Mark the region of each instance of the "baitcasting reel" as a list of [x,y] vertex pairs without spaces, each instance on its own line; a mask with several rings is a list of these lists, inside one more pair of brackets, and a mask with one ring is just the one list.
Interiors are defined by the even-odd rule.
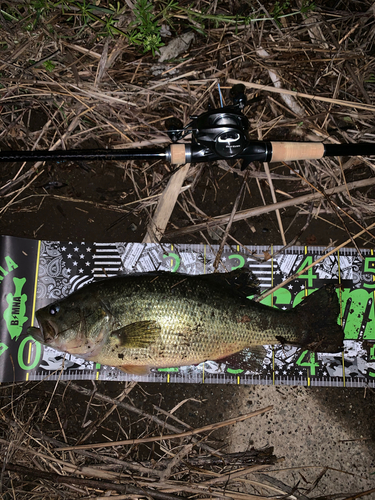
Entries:
[[[165,124],[170,138],[175,144],[189,133],[192,134],[192,143],[194,154],[194,161],[198,152],[196,146],[203,146],[205,149],[199,153],[202,159],[210,157],[211,160],[220,158],[225,159],[237,157],[243,153],[248,147],[250,142],[248,138],[249,122],[247,118],[242,112],[247,103],[244,84],[237,84],[231,89],[230,94],[233,104],[222,108],[210,110],[198,116],[191,116],[191,121],[185,128],[179,119],[175,118],[171,118],[166,120]],[[266,147],[260,150],[253,150],[250,159],[248,151],[247,157],[242,166],[243,170],[252,161],[256,159],[259,154],[263,157],[266,152]]]
[[165,123],[170,139],[175,143],[188,133],[192,132],[193,143],[204,145],[213,152],[224,158],[230,158],[235,156],[242,152],[248,143],[247,132],[249,128],[249,123],[247,118],[242,113],[242,109],[247,105],[247,100],[244,92],[246,88],[242,85],[238,84],[233,87],[231,91],[231,96],[233,100],[233,105],[207,111],[199,116],[191,116],[192,121],[187,126],[183,128],[182,123],[179,119],[174,118],[168,119]]

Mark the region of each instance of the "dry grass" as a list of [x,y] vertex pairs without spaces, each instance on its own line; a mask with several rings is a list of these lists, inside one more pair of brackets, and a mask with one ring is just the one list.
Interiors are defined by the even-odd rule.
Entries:
[[[229,454],[225,452],[226,445],[214,431],[250,418],[260,418],[273,408],[269,407],[200,428],[193,428],[175,416],[176,410],[189,403],[190,399],[183,400],[168,412],[156,405],[149,411],[140,408],[133,402],[140,397],[133,392],[138,389],[143,398],[149,396],[134,382],[129,383],[113,398],[100,392],[96,384],[77,385],[71,382],[60,382],[55,385],[36,383],[12,385],[0,388],[0,396],[3,400],[0,423],[1,480],[0,485],[2,498],[22,500],[82,499],[89,500],[109,498],[119,499],[153,498],[157,500],[177,500],[181,498],[213,498],[225,500],[275,500],[281,498],[308,500],[310,491],[306,486],[287,485],[275,478],[271,471],[278,471],[283,460],[275,458],[272,447],[258,450],[252,448],[242,452]],[[327,471],[334,470],[343,474],[353,474],[328,467],[306,467],[316,469],[316,480],[309,486],[312,491]],[[333,497],[338,500],[348,500],[353,497],[339,492]],[[363,491],[354,499],[370,493]],[[128,439],[118,441],[121,436]]]

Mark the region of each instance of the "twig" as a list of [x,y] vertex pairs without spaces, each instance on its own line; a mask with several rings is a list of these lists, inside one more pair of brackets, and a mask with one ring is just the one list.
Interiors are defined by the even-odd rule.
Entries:
[[217,253],[215,259],[213,266],[215,271],[216,272],[221,259],[221,256],[227,239],[233,222],[234,217],[236,212],[247,181],[247,175],[245,175],[242,184],[235,201],[233,207],[230,217],[223,236]]
[[64,355],[61,368],[59,371],[59,375],[57,380],[54,386],[54,388],[48,404],[47,405],[46,409],[42,417],[42,421],[45,419],[48,412],[54,396],[58,386],[59,382],[64,370],[65,359],[65,355]]
[[[294,97],[290,95],[285,93],[281,93],[282,98],[292,112],[299,117],[305,116],[305,112],[303,108],[299,105],[297,101]],[[280,89],[282,80],[279,75],[275,70],[268,69],[269,75],[273,83],[275,88]],[[256,51],[257,55],[261,57],[266,59],[270,57],[269,53],[262,48],[258,48]]]
[[[36,174],[30,182],[18,190],[17,192],[9,202],[0,210],[0,214],[4,213],[15,201],[17,197],[31,185],[43,172],[43,170],[38,171]],[[31,174],[33,173],[32,171]]]
[[189,454],[195,444],[191,443],[186,445],[174,456],[160,476],[160,480],[162,481],[168,479],[172,473],[173,468],[177,466],[185,456]]
[[199,483],[205,485],[209,485],[216,484],[222,482],[228,482],[237,478],[245,475],[251,473],[258,472],[263,469],[269,467],[269,464],[256,464],[238,471],[234,472],[232,471],[228,473],[220,475],[221,476]]
[[146,488],[138,488],[128,484],[120,484],[113,482],[108,482],[99,480],[85,479],[70,475],[65,475],[63,476],[55,473],[42,471],[38,469],[33,469],[8,463],[4,466],[6,470],[23,475],[28,475],[35,479],[42,479],[51,481],[62,484],[75,484],[105,491],[108,490],[112,490],[131,495],[137,495],[143,497],[148,496],[157,500],[181,500],[180,497]]
[[[273,184],[271,176],[268,162],[264,162],[264,169],[267,176],[272,198],[273,203],[277,203],[277,201]],[[280,212],[281,211],[277,209],[276,211],[276,215],[282,240],[284,246],[287,244],[286,241],[282,222]],[[261,140],[263,139],[262,132],[260,128],[258,131],[258,139]]]
[[284,89],[279,89],[269,86],[254,83],[245,81],[237,80],[230,78],[227,79],[227,83],[232,85],[241,84],[245,85],[245,87],[255,89],[281,94],[288,95],[296,97],[305,98],[312,100],[326,102],[346,107],[351,107],[357,109],[361,109],[370,111],[375,112],[375,106],[351,101],[344,101],[339,99],[335,99],[293,91],[288,90]]
[[[285,163],[281,162],[286,166],[313,189],[323,195],[327,201],[330,205],[332,209],[343,224],[344,228],[356,249],[360,257],[363,259],[363,257],[358,247],[355,242],[351,237],[351,235],[344,221],[339,212],[343,210],[322,190],[320,190],[311,183],[304,177],[297,172],[291,167]],[[366,229],[349,214],[345,212],[345,215],[348,217],[362,229]],[[353,203],[349,193],[350,194],[346,180],[344,184],[348,193],[352,203]]]
[[[91,109],[87,109],[83,111],[79,110],[73,121],[72,121],[64,135],[48,150],[52,150],[51,151],[55,150],[62,145],[65,140],[73,131],[78,125],[79,121],[83,115],[85,115]],[[0,189],[0,196],[5,194],[14,186],[31,176],[44,162],[36,162],[35,165],[21,176],[12,181],[10,181],[2,187]],[[42,171],[37,173],[39,175]]]
[[[101,462],[115,465],[125,470],[129,469],[129,470],[137,472],[141,474],[147,474],[153,476],[160,476],[162,471],[157,470],[153,468],[144,466],[138,463],[121,460],[106,455],[100,454],[96,452],[92,452],[85,450],[74,450],[74,453],[93,459],[98,462]],[[30,434],[39,440],[42,440],[48,443],[52,444],[56,447],[64,446],[64,443],[48,436],[43,433],[39,431],[31,430]],[[13,425],[10,420],[9,425]]]
[[[79,440],[79,444],[85,442],[96,430],[111,414],[118,406],[114,404],[96,423],[92,423],[90,427],[84,436]],[[122,401],[132,390],[138,383],[133,381],[134,382],[130,382],[117,398],[117,401]]]
[[175,439],[194,435],[209,431],[213,431],[222,427],[243,421],[247,419],[268,412],[274,407],[269,405],[268,407],[237,417],[232,418],[225,421],[212,424],[196,429],[175,434],[163,435],[137,439],[131,439],[107,443],[98,443],[92,444],[58,448],[57,451],[62,451],[78,449],[102,448],[116,446],[131,445],[143,443],[154,442],[165,440]]
[[170,179],[160,199],[152,219],[148,225],[146,234],[143,240],[143,243],[157,242],[162,238],[171,215],[186,176],[189,170],[189,164],[186,164],[175,172]]
[[289,498],[296,498],[299,500],[309,500],[308,498],[297,490],[297,486],[292,488],[286,485],[281,481],[275,478],[265,474],[262,474],[261,477],[265,479],[268,483],[281,489],[291,497]]
[[[126,410],[146,418],[149,419],[164,429],[165,428],[175,433],[179,433],[183,431],[176,426],[162,420],[157,417],[131,405],[123,402],[121,402],[102,394],[96,391],[93,398],[110,403],[115,405]],[[72,382],[70,382],[68,387],[79,393],[90,397],[92,391],[89,390],[83,387],[79,386]],[[211,447],[204,443],[200,443],[195,437],[195,443],[200,447],[210,452],[215,451]],[[68,385],[68,382],[62,381],[59,383],[63,385]]]
[[372,489],[355,494],[344,498],[343,500],[354,500],[358,498],[369,495],[370,493],[374,493],[375,492],[375,488],[372,488]]

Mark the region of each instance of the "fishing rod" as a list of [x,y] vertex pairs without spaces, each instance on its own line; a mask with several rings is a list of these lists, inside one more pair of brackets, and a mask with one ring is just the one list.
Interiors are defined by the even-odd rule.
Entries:
[[[233,104],[223,107],[209,110],[197,116],[191,116],[191,121],[184,127],[181,121],[177,118],[170,118],[165,121],[167,132],[172,142],[167,148],[143,149],[114,149],[19,151],[0,151],[0,162],[86,160],[155,160],[160,159],[168,161],[174,165],[182,165],[188,163],[208,162],[223,159],[242,159],[242,171],[253,161],[272,162],[320,159],[324,157],[341,156],[368,156],[375,155],[375,143],[339,144],[327,144],[316,142],[253,141],[248,138],[249,121],[243,113],[243,109],[248,104],[244,84],[237,84],[232,87],[230,94]],[[191,133],[191,143],[178,142]]]

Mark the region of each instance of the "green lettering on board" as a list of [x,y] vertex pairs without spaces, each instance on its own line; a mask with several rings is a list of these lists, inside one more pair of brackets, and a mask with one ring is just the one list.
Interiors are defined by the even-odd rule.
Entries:
[[[40,343],[35,341],[31,336],[29,336],[22,340],[19,346],[18,353],[18,363],[21,369],[29,371],[35,368],[39,363],[41,356],[42,348]],[[29,359],[26,362],[31,364],[25,364],[24,359],[24,352],[25,346],[31,341],[31,346],[29,343],[29,351],[32,347],[33,344],[35,348],[34,359],[31,363]]]
[[10,256],[6,256],[5,259],[6,265],[7,263],[8,272],[12,272],[11,271],[18,268],[18,265],[12,260]]
[[342,305],[345,323],[344,330],[346,340],[360,340],[363,333],[363,340],[375,340],[374,304],[374,299],[372,295],[369,291],[362,289],[348,290],[350,289],[345,289],[341,292],[343,307]]
[[4,267],[0,266],[0,283],[5,277],[5,276],[15,269],[17,269],[18,265],[17,265],[12,258],[7,255],[5,258],[5,262],[7,269],[4,269]]
[[27,295],[22,293],[22,288],[26,282],[26,278],[20,278],[14,277],[13,281],[15,288],[14,294],[8,293],[6,299],[8,306],[3,315],[10,336],[13,340],[17,340],[23,329],[23,324],[29,319],[25,316],[26,310],[26,305]]
[[287,305],[291,303],[292,299],[291,293],[288,289],[284,288],[278,288],[273,294],[269,295],[262,300],[261,301],[262,304],[270,306],[274,305]]
[[3,281],[4,277],[8,274],[8,270],[7,272],[1,265],[0,267],[0,281]]
[[[300,366],[310,369],[310,373],[312,377],[316,375],[316,368],[319,367],[319,362],[317,362],[315,357],[315,353],[307,350],[306,350],[301,353],[301,354],[296,362],[297,365]],[[307,359],[304,361],[305,357]]]
[[171,258],[175,260],[175,264],[171,271],[172,272],[176,272],[178,269],[180,265],[180,257],[175,253],[168,253],[167,255],[163,255],[163,258]]
[[5,267],[0,266],[0,282],[3,281],[4,277],[8,275],[8,273],[18,268],[18,265],[12,260],[10,256],[6,256],[5,258],[5,262],[7,269],[3,268]]
[[8,348],[9,347],[5,344],[1,342],[0,343],[0,357]]
[[368,283],[364,283],[363,287],[374,289],[375,287],[375,257],[366,257],[364,263],[363,273],[370,273],[372,274],[373,282],[372,284]]
[[245,371],[242,369],[235,369],[229,368],[228,367],[227,372],[231,374],[235,374],[237,375],[242,373]]
[[245,259],[242,255],[238,254],[233,254],[235,255],[230,255],[228,258],[229,260],[234,259],[238,259],[239,263],[239,265],[235,266],[232,267],[231,270],[232,271],[243,267],[245,263]]
[[[297,278],[300,279],[307,279],[308,287],[308,288],[312,288],[313,286],[313,280],[317,278],[317,275],[313,273],[313,267],[312,267],[307,270],[306,274],[302,274]],[[301,272],[304,268],[312,264],[313,262],[313,257],[311,256],[306,256],[305,258],[299,267],[297,271],[297,273]]]

